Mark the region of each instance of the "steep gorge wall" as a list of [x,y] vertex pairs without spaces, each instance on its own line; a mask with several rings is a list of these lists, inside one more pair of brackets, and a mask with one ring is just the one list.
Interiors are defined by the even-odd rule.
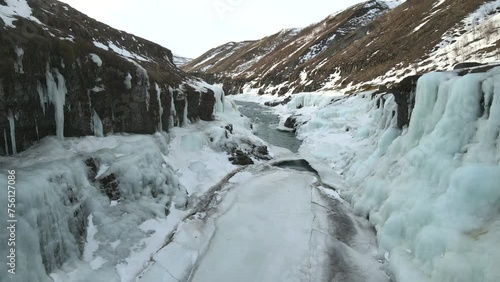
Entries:
[[169,127],[183,124],[188,120],[211,120],[215,100],[214,91],[200,80],[184,73],[172,63],[172,54],[169,50],[151,42],[117,30],[98,22],[59,2],[50,0],[27,1],[32,11],[31,18],[15,17],[13,24],[0,20],[0,155],[8,155],[24,150],[45,136],[56,135],[60,138],[90,135],[100,136],[104,134],[121,132],[143,134],[149,134],[159,131],[168,131]]
[[[304,140],[301,150],[327,163],[344,177],[345,185],[338,185],[344,199],[349,200],[355,213],[369,219],[377,229],[379,246],[378,259],[387,261],[395,281],[416,282],[458,281],[463,282],[476,281],[495,282],[500,280],[500,272],[497,266],[500,259],[500,250],[497,246],[500,233],[500,134],[500,67],[485,66],[445,72],[434,72],[407,79],[397,90],[404,95],[400,99],[390,94],[395,91],[382,88],[377,94],[369,92],[337,98],[308,93],[293,95],[288,108],[295,109],[304,106],[304,113],[313,113],[297,126],[297,135]],[[307,109],[313,103],[303,104],[305,96],[311,101],[318,99],[324,103],[315,110]],[[401,112],[408,114],[402,119],[397,118]]]

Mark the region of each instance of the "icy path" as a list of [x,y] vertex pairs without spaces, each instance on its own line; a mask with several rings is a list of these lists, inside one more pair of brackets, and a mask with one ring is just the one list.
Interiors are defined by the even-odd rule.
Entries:
[[376,250],[374,235],[367,223],[350,215],[349,205],[341,200],[333,191],[329,192],[318,184],[316,176],[312,173],[272,167],[265,165],[256,165],[234,176],[221,191],[215,193],[213,198],[206,210],[200,212],[184,222],[178,229],[170,242],[153,257],[150,267],[140,276],[139,281],[160,281],[227,282],[304,281],[389,281],[382,268],[374,258]]
[[[208,251],[197,270],[192,281],[200,282],[215,281],[238,281],[242,282],[267,281],[304,281],[308,279],[310,265],[309,252],[309,245],[314,217],[311,204],[311,191],[310,184],[315,180],[312,175],[304,173],[291,173],[283,171],[274,171],[246,182],[226,196],[224,203],[229,209],[216,222],[216,232]],[[303,270],[295,273],[290,270]]]

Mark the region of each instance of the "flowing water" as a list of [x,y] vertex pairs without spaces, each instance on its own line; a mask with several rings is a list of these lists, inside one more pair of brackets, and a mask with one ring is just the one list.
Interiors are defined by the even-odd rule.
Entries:
[[280,120],[278,115],[274,114],[271,109],[252,102],[235,101],[239,107],[239,111],[248,118],[250,118],[255,127],[255,134],[264,140],[273,145],[286,148],[295,153],[297,152],[302,142],[296,138],[295,133],[283,131],[277,129]]

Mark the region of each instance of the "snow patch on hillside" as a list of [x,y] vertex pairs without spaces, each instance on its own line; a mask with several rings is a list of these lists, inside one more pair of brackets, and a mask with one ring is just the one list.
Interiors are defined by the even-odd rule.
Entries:
[[7,27],[14,28],[16,27],[14,23],[16,21],[16,17],[21,17],[35,22],[41,24],[41,23],[37,18],[32,15],[32,11],[26,0],[5,0],[6,6],[0,4],[0,17],[3,21]]
[[[496,64],[500,59],[500,50],[495,46],[500,39],[500,0],[493,2],[489,2],[480,7],[477,11],[468,16],[463,22],[464,24],[448,32],[443,35],[443,41],[434,48],[427,58],[406,66],[401,63],[395,66],[383,75],[372,80],[360,84],[347,86],[343,91],[355,91],[366,85],[384,85],[388,83],[395,83],[407,76],[438,70],[452,70],[456,64],[466,62],[475,62],[485,64]],[[340,72],[326,82],[324,89],[333,88],[338,87],[338,83],[344,78]]]
[[457,37],[459,37],[465,33],[473,31],[474,32],[480,33],[482,24],[489,19],[495,21],[494,15],[500,13],[500,0],[496,0],[494,1],[485,3],[473,12],[467,16],[464,20],[455,27],[447,32],[442,36],[443,40],[440,44],[438,44],[437,48],[442,48],[454,43],[454,42],[458,41]]
[[184,65],[189,63],[193,59],[184,57],[174,54],[173,57],[173,63],[178,67],[180,67]]
[[103,62],[102,62],[101,58],[96,54],[92,53],[89,55],[92,61],[99,67],[101,67]]
[[393,9],[397,7],[407,1],[405,0],[378,0],[378,1],[383,3],[387,5],[390,9]]
[[129,51],[122,47],[120,47],[114,44],[113,42],[109,41],[108,44],[108,46],[111,50],[120,55],[127,58],[134,59],[141,61],[151,61],[151,59],[145,58],[145,57]]

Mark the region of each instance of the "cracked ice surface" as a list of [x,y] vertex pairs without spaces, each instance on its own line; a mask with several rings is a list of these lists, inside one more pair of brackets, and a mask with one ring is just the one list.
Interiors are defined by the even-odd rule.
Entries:
[[186,221],[178,230],[172,241],[153,258],[155,262],[142,276],[141,281],[220,281],[330,281],[334,279],[350,279],[342,281],[389,281],[379,263],[373,258],[376,251],[374,235],[366,231],[367,223],[350,215],[347,204],[334,195],[328,196],[318,184],[314,174],[284,169],[274,169],[264,165],[251,168],[236,175],[220,193],[212,208]]

